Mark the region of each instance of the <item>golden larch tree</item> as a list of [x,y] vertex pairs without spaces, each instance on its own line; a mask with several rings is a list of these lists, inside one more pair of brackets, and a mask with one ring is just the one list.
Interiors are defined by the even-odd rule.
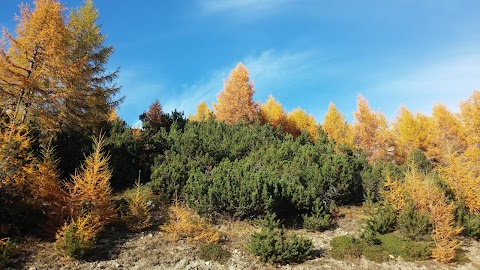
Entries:
[[442,104],[435,104],[432,110],[431,135],[428,139],[427,152],[428,157],[438,162],[442,163],[447,156],[455,152],[463,152],[466,143],[462,140],[461,131],[462,125],[459,117],[448,110],[446,106]]
[[454,260],[457,254],[460,243],[458,237],[463,229],[455,224],[455,220],[454,211],[455,207],[453,202],[448,202],[443,190],[437,183],[434,176],[417,170],[415,166],[411,165],[406,172],[403,181],[389,179],[388,177],[383,194],[389,204],[390,204],[397,214],[404,210],[407,205],[406,200],[413,202],[416,211],[422,214],[428,215],[431,224],[433,228],[432,237],[435,242],[436,247],[432,250],[432,255],[437,261],[448,262]]
[[480,145],[480,90],[475,90],[469,99],[465,101],[460,104],[461,119],[463,124],[463,129],[462,133],[464,138],[468,144],[476,146]]
[[32,11],[28,5],[22,5],[15,37],[4,29],[3,40],[0,50],[0,93],[0,102],[2,106],[16,112],[14,115],[19,117],[13,121],[24,123],[28,119],[35,119],[43,129],[56,130],[67,117],[64,107],[72,89],[68,87],[76,83],[81,84],[79,78],[83,76],[81,67],[83,59],[74,63],[68,60],[71,37],[71,33],[66,26],[62,13],[65,8],[56,0],[34,0],[35,7]]
[[92,0],[85,0],[84,4],[74,11],[71,12],[67,26],[71,34],[69,57],[71,63],[81,63],[81,77],[72,85],[71,98],[66,99],[66,103],[65,108],[70,116],[69,122],[82,127],[95,129],[99,124],[107,120],[110,112],[116,108],[123,99],[114,96],[118,93],[120,89],[115,83],[119,70],[118,68],[111,72],[107,70],[107,63],[114,50],[112,46],[105,45],[106,36],[102,35],[100,26],[97,22],[99,15]]
[[206,121],[213,118],[213,112],[208,106],[205,101],[203,101],[198,105],[197,106],[197,110],[195,114],[193,115],[191,115],[187,118],[191,121],[200,122]]
[[310,136],[312,140],[316,140],[318,133],[318,128],[319,128],[313,115],[308,115],[302,108],[297,108],[287,114],[287,121],[288,121],[286,130],[291,134],[295,136],[299,136],[305,130]]
[[96,20],[98,16],[91,0],[86,0],[85,5],[71,15],[68,24],[63,14],[66,10],[58,0],[35,0],[33,9],[28,5],[21,5],[16,33],[12,34],[5,30],[0,44],[0,100],[1,109],[13,111],[15,116],[14,121],[22,123],[33,122],[44,134],[51,135],[59,130],[68,126],[94,129],[100,123],[106,120],[111,109],[115,108],[121,100],[115,100],[114,95],[120,90],[113,83],[117,75],[116,71],[112,73],[106,72],[106,63],[113,49],[102,45],[105,37],[101,35]]
[[232,71],[229,77],[225,82],[223,91],[217,95],[217,103],[213,104],[216,118],[218,121],[222,121],[229,124],[233,124],[239,121],[244,121],[248,123],[254,122],[258,117],[259,108],[257,103],[253,101],[253,96],[255,92],[253,82],[250,81],[248,69],[240,62]]
[[456,226],[454,214],[455,206],[453,202],[448,202],[442,189],[438,186],[437,182],[432,175],[427,175],[415,169],[412,165],[406,173],[404,184],[407,196],[412,200],[419,211],[428,215],[433,228],[433,233],[432,237],[435,242],[436,246],[432,251],[432,255],[436,260],[444,262],[449,262],[455,259],[460,243],[457,237],[461,233],[462,228]]
[[266,102],[260,106],[260,116],[262,123],[267,124],[267,123],[275,127],[281,126],[285,128],[287,124],[287,115],[285,110],[282,106],[280,102],[276,101],[272,95],[269,96]]
[[393,129],[396,141],[396,147],[397,163],[403,163],[408,158],[414,149],[418,149],[426,151],[431,129],[431,122],[430,118],[424,115],[420,114],[413,115],[408,109],[402,106],[398,112],[396,120],[393,125]]
[[49,219],[49,221],[46,226],[48,230],[55,230],[61,226],[62,226],[69,214],[69,210],[67,206],[68,202],[68,194],[65,190],[60,180],[60,174],[57,168],[58,160],[55,159],[54,154],[54,149],[49,145],[47,145],[42,147],[42,159],[37,161],[37,171],[31,182],[31,191],[35,200],[35,205],[46,214]]
[[444,163],[438,167],[439,176],[440,175],[454,192],[456,197],[463,200],[467,209],[471,213],[480,214],[480,168],[479,164],[480,160],[480,149],[474,147],[470,147],[463,153],[452,153],[444,157]]
[[385,117],[382,113],[372,111],[369,106],[368,101],[363,96],[359,95],[357,99],[357,110],[354,114],[354,145],[365,151],[370,162],[374,162],[380,160],[391,160],[391,149],[393,144],[391,132]]
[[328,110],[324,118],[322,126],[323,131],[338,144],[343,144],[353,146],[353,135],[352,128],[349,123],[345,121],[345,116],[340,113],[337,109],[335,105],[331,102],[329,106]]
[[88,213],[95,217],[98,217],[102,224],[105,224],[114,217],[114,211],[111,204],[112,191],[110,185],[110,180],[112,173],[109,167],[109,157],[102,151],[106,140],[101,134],[98,138],[94,138],[94,148],[92,153],[87,157],[85,161],[72,177],[72,183],[68,184],[70,199],[72,217],[81,216]]

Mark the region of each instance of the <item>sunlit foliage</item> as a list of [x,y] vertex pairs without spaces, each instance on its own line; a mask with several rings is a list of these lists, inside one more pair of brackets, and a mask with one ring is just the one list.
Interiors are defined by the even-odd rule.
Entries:
[[253,82],[250,81],[248,69],[240,62],[232,71],[229,77],[225,82],[223,91],[217,95],[218,102],[213,104],[215,115],[217,120],[230,124],[234,124],[238,121],[244,121],[248,123],[254,122],[258,117],[259,108],[257,103],[253,101],[253,96],[255,92]]

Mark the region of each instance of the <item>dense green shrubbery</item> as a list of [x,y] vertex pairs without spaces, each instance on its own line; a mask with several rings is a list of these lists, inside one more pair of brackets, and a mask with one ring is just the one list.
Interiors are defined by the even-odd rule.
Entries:
[[351,236],[341,236],[333,238],[330,243],[331,247],[330,253],[335,259],[354,258],[359,258],[362,256],[370,260],[378,262],[389,260],[390,255],[397,257],[399,256],[408,261],[426,260],[431,257],[432,244],[427,242],[416,242],[409,239],[398,236],[395,234],[392,233],[388,234],[375,236],[377,237],[376,245]]
[[286,233],[283,227],[278,228],[278,221],[273,220],[274,216],[271,216],[264,221],[260,232],[253,233],[250,238],[248,244],[248,250],[254,254],[260,257],[262,261],[272,264],[285,264],[293,262],[302,262],[312,257],[313,247],[312,241],[308,238],[301,236],[300,237],[293,233]]
[[419,213],[415,209],[414,205],[410,201],[407,206],[403,212],[399,214],[398,221],[398,227],[401,233],[405,236],[413,240],[428,240],[432,232],[432,227],[429,221],[429,216],[426,214]]
[[372,244],[378,244],[377,234],[385,234],[391,232],[395,229],[396,223],[396,216],[392,208],[387,204],[374,203],[374,204],[366,205],[367,215],[364,221],[364,226],[361,237],[368,242]]
[[169,148],[157,158],[152,170],[152,189],[165,194],[170,198],[185,198],[189,204],[201,213],[219,213],[242,218],[252,218],[274,212],[280,217],[306,215],[308,224],[312,224],[307,217],[320,218],[313,213],[316,207],[328,207],[332,204],[354,203],[362,200],[362,184],[361,171],[369,166],[363,155],[344,147],[337,152],[331,142],[327,140],[325,134],[321,133],[317,142],[311,142],[307,135],[295,138],[267,125],[256,124],[252,125],[243,124],[229,125],[211,121],[199,123],[187,123],[183,130],[172,125],[170,132],[161,134]]
[[462,232],[463,236],[472,237],[476,239],[480,239],[480,215],[476,214],[472,214],[468,212],[464,203],[463,200],[458,200],[456,209],[455,213],[456,223],[464,228]]
[[303,228],[308,230],[317,231],[321,231],[329,229],[334,225],[330,214],[322,207],[315,207],[311,214],[307,215],[307,214],[303,215]]
[[463,225],[464,227],[463,234],[466,236],[472,237],[478,240],[480,239],[480,215],[475,215],[469,214],[464,217]]

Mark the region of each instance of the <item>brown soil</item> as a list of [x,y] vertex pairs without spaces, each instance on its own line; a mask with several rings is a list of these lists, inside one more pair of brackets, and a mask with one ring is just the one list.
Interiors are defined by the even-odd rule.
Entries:
[[392,258],[389,262],[377,263],[362,259],[340,261],[332,258],[328,253],[330,240],[334,237],[349,234],[357,235],[361,213],[360,208],[354,207],[340,209],[341,218],[337,221],[338,225],[335,229],[324,232],[309,232],[302,230],[294,230],[297,234],[306,235],[313,240],[316,258],[297,265],[287,265],[275,267],[262,263],[254,256],[245,251],[245,241],[250,233],[256,229],[250,224],[245,222],[227,221],[218,226],[225,236],[226,240],[223,246],[231,252],[231,258],[223,264],[217,262],[205,261],[199,258],[199,249],[195,244],[184,241],[170,242],[165,239],[163,232],[157,229],[142,233],[134,234],[112,228],[102,235],[95,250],[84,261],[77,261],[60,258],[55,251],[53,243],[34,239],[26,239],[17,245],[16,255],[11,259],[6,269],[26,269],[30,270],[51,269],[77,269],[82,270],[105,269],[156,269],[160,270],[169,269],[233,269],[295,269],[299,270],[316,269],[349,269],[353,270],[370,269],[378,270],[383,269],[396,269],[400,270],[413,269],[417,270],[432,269],[480,269],[480,242],[469,239],[464,239],[462,248],[468,261],[462,265],[444,264],[431,260],[419,262],[406,262],[399,258]]

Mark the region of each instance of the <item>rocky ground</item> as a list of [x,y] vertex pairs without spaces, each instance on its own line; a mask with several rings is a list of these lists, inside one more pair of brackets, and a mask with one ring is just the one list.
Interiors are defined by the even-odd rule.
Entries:
[[287,265],[275,267],[262,263],[254,256],[245,251],[245,240],[255,227],[245,222],[225,222],[219,227],[226,239],[224,246],[231,252],[231,257],[224,263],[203,260],[199,258],[198,246],[184,241],[172,242],[166,240],[163,232],[159,230],[153,230],[137,234],[132,234],[113,228],[106,232],[99,241],[97,247],[85,261],[76,261],[60,258],[55,251],[53,243],[34,239],[25,239],[22,243],[18,243],[16,254],[6,269],[26,269],[30,270],[51,269],[77,269],[82,270],[105,269],[140,269],[144,270],[185,269],[294,269],[302,270],[311,269],[373,269],[377,270],[384,269],[423,269],[480,269],[480,242],[469,239],[465,239],[462,247],[469,262],[459,265],[439,263],[433,260],[418,262],[406,262],[399,258],[392,258],[389,262],[377,263],[362,259],[340,261],[332,258],[328,253],[330,240],[334,237],[347,234],[356,234],[358,231],[360,212],[358,208],[345,208],[340,211],[341,217],[338,221],[338,226],[333,230],[319,233],[296,230],[295,232],[309,237],[314,241],[316,258],[297,265]]

